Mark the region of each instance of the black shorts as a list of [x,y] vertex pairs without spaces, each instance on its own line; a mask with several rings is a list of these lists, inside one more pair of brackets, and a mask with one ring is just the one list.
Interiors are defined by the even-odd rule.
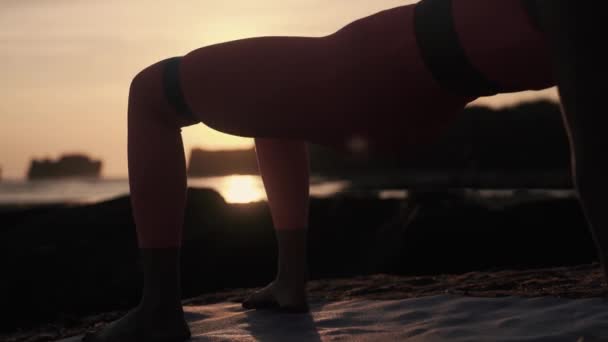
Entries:
[[[501,87],[484,76],[468,59],[459,41],[455,27],[452,12],[452,2],[457,0],[422,0],[416,5],[415,14],[415,30],[418,44],[425,63],[435,79],[442,87],[451,93],[467,97],[491,96],[502,92]],[[540,29],[539,17],[535,0],[522,0],[523,6],[528,13],[535,28]]]
[[181,115],[189,121],[195,121],[197,120],[187,103],[184,97],[182,89],[180,85],[179,70],[179,66],[182,57],[173,57],[165,60],[163,76],[163,84],[164,94],[168,102],[176,111],[180,115]]

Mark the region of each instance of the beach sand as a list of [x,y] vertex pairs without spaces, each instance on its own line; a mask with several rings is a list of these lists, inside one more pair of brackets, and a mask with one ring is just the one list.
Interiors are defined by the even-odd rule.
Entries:
[[[310,282],[311,314],[307,315],[284,314],[268,311],[243,310],[239,302],[253,289],[237,289],[205,295],[184,301],[187,318],[193,334],[192,341],[476,341],[569,341],[573,342],[608,341],[608,289],[596,264],[578,266],[531,270],[505,270],[493,272],[473,272],[457,275],[414,276],[374,275],[351,278],[318,280]],[[115,312],[84,318],[78,327],[62,330],[60,338],[97,329],[123,313]],[[52,334],[48,329],[45,334],[31,335],[27,341],[52,341]],[[76,337],[61,341],[78,341]]]
[[[564,299],[549,297],[525,298],[521,297],[479,298],[454,295],[437,295],[427,297],[396,300],[375,300],[361,298],[335,302],[319,302],[312,305],[310,315],[283,314],[250,310],[244,312],[238,303],[221,303],[202,306],[188,306],[185,312],[193,334],[192,341],[437,341],[603,341],[608,340],[608,302],[602,298],[580,299]],[[62,341],[79,341],[75,338]]]
[[[373,300],[361,298],[344,301],[313,303],[310,315],[298,315],[256,311],[243,311],[238,303],[221,303],[204,306],[191,306],[186,308],[186,313],[193,335],[192,341],[406,341],[578,341],[608,341],[608,301],[598,298],[573,300],[550,297],[531,298],[513,297],[491,298],[478,298],[453,295],[437,295],[399,300]],[[64,342],[79,341],[77,337],[63,340]]]
[[567,341],[608,339],[608,302],[600,298],[570,300],[550,297],[532,298],[513,297],[493,298],[477,298],[454,295],[438,295],[425,297],[396,300],[376,300],[360,298],[345,301],[313,303],[311,315],[276,314],[257,311],[243,311],[238,304],[222,303],[205,306],[187,307],[187,313],[195,341],[406,341]]

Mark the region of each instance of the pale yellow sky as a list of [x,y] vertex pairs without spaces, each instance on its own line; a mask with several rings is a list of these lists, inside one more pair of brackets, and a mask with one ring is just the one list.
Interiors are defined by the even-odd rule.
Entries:
[[[103,176],[108,177],[127,177],[126,130],[126,108],[129,84],[134,75],[144,67],[164,58],[184,54],[199,47],[219,42],[254,36],[270,35],[319,36],[331,33],[351,21],[385,9],[415,2],[406,0],[232,0],[182,0],[178,2],[166,0],[107,0],[101,1],[77,0],[1,0],[0,6],[0,165],[4,178],[24,178],[31,157],[56,157],[66,152],[83,152],[104,161]],[[249,147],[252,140],[225,135],[200,125],[182,129],[186,153],[194,146],[214,149]],[[508,104],[525,98],[556,97],[555,89],[538,93],[519,94],[483,100],[494,105]]]

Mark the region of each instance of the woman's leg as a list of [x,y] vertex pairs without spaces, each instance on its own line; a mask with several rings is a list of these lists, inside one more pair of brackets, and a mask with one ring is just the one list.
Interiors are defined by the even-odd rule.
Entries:
[[267,195],[274,225],[277,230],[301,230],[308,228],[309,178],[309,156],[307,143],[302,141],[259,138],[255,138],[255,147],[259,167]]
[[568,131],[572,155],[572,167],[576,189],[597,247],[598,257],[603,267],[606,281],[608,278],[608,218],[605,198],[608,191],[608,158],[606,158],[606,148],[608,141],[606,134],[606,127],[601,124],[605,110],[606,83],[599,78],[605,76],[607,56],[602,46],[605,40],[604,31],[606,13],[594,3],[569,0],[541,0],[537,2],[544,30],[549,38],[563,110],[564,122]]
[[162,61],[143,70],[134,79],[131,85],[128,110],[128,159],[131,200],[134,220],[137,230],[139,247],[141,252],[144,275],[144,290],[139,309],[145,312],[173,312],[182,318],[179,271],[179,255],[186,200],[186,167],[179,118],[165,98],[162,86],[167,61]]
[[257,158],[260,172],[264,183],[278,244],[278,269],[276,279],[267,287],[255,293],[245,300],[243,304],[245,308],[260,308],[277,307],[290,310],[304,311],[308,309],[306,298],[306,283],[308,278],[307,259],[307,237],[309,202],[309,159],[307,143],[296,140],[288,140],[257,138],[255,141]]
[[96,335],[85,338],[86,341],[184,341],[191,335],[183,316],[180,291],[179,259],[181,242],[181,236],[186,198],[186,167],[180,127],[192,123],[181,117],[167,101],[163,87],[167,61],[162,61],[143,70],[134,79],[130,88],[128,110],[128,158],[130,191],[133,216],[137,231],[141,260],[144,276],[143,294],[139,306],[117,321],[110,324]]

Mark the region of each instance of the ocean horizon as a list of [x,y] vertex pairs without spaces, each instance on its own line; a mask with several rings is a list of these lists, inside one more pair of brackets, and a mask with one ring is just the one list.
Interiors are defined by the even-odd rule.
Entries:
[[[97,203],[130,194],[128,178],[66,178],[61,179],[28,180],[24,179],[5,179],[0,182],[0,205],[11,205],[16,204],[21,205],[36,204],[67,203],[84,204]],[[257,175],[229,175],[213,177],[188,177],[188,187],[197,188],[208,188],[216,191],[229,203],[244,203],[266,201],[266,195],[261,177]],[[330,197],[345,189],[349,186],[349,182],[344,180],[327,180],[317,177],[311,177],[310,194],[315,197]]]
[[[74,204],[91,204],[101,202],[128,195],[129,191],[128,178],[67,178],[63,179],[28,180],[24,179],[5,179],[0,182],[0,205]],[[227,203],[246,203],[263,201],[267,200],[262,180],[259,175],[228,175],[212,177],[189,177],[187,183],[189,188],[208,188],[216,191],[224,198]],[[316,176],[311,176],[310,193],[311,197],[323,198],[332,197],[346,192],[357,193],[364,192],[368,195],[375,196],[380,199],[406,199],[409,194],[408,189],[384,187],[359,189],[356,183],[345,179],[328,179]],[[465,195],[478,197],[486,199],[496,198],[507,199],[529,197],[547,197],[560,198],[576,196],[572,189],[483,189],[463,188]]]

